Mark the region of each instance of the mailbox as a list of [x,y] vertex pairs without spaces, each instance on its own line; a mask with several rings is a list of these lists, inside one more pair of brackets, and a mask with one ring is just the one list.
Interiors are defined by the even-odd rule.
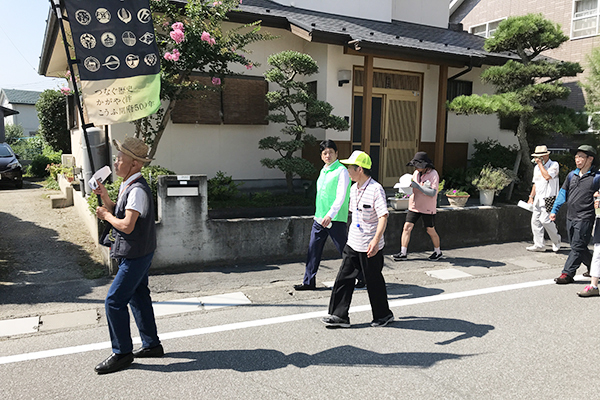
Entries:
[[174,179],[170,179],[166,181],[167,185],[167,197],[195,196],[199,196],[199,180],[191,179],[190,175],[178,175],[176,180]]

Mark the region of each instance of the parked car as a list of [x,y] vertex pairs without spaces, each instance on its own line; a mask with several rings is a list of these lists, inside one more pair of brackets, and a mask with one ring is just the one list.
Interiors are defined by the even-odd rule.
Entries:
[[18,190],[23,187],[22,170],[22,166],[18,160],[19,156],[15,154],[10,146],[6,143],[0,143],[0,182],[12,182]]

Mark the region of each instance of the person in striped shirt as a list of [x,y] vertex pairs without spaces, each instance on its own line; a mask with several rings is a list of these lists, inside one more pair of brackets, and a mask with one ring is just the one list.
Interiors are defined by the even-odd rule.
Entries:
[[351,186],[349,209],[352,214],[352,220],[348,234],[348,240],[343,251],[343,260],[334,284],[329,306],[329,315],[321,320],[328,327],[350,327],[349,310],[357,276],[362,271],[371,305],[373,320],[370,326],[377,327],[382,327],[395,319],[388,305],[386,285],[382,272],[384,261],[383,255],[384,241],[384,233],[387,225],[388,211],[385,192],[382,186],[372,178],[370,169],[372,165],[371,159],[367,153],[360,151],[354,151],[349,159],[339,161],[347,165],[350,177],[355,183]]

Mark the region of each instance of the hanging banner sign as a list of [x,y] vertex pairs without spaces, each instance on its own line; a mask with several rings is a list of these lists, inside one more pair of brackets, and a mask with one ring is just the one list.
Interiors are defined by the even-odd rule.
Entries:
[[96,125],[104,125],[130,121],[145,117],[157,111],[160,106],[160,61],[149,4],[149,0],[64,0],[69,20],[76,57],[80,61],[78,68],[84,105],[87,111],[89,120]]

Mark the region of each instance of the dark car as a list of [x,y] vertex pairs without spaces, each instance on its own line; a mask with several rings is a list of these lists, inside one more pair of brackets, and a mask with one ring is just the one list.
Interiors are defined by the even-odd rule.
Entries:
[[9,145],[5,143],[0,143],[0,182],[12,182],[16,188],[22,188],[23,184],[22,175],[22,167],[18,160],[18,156],[13,151]]

